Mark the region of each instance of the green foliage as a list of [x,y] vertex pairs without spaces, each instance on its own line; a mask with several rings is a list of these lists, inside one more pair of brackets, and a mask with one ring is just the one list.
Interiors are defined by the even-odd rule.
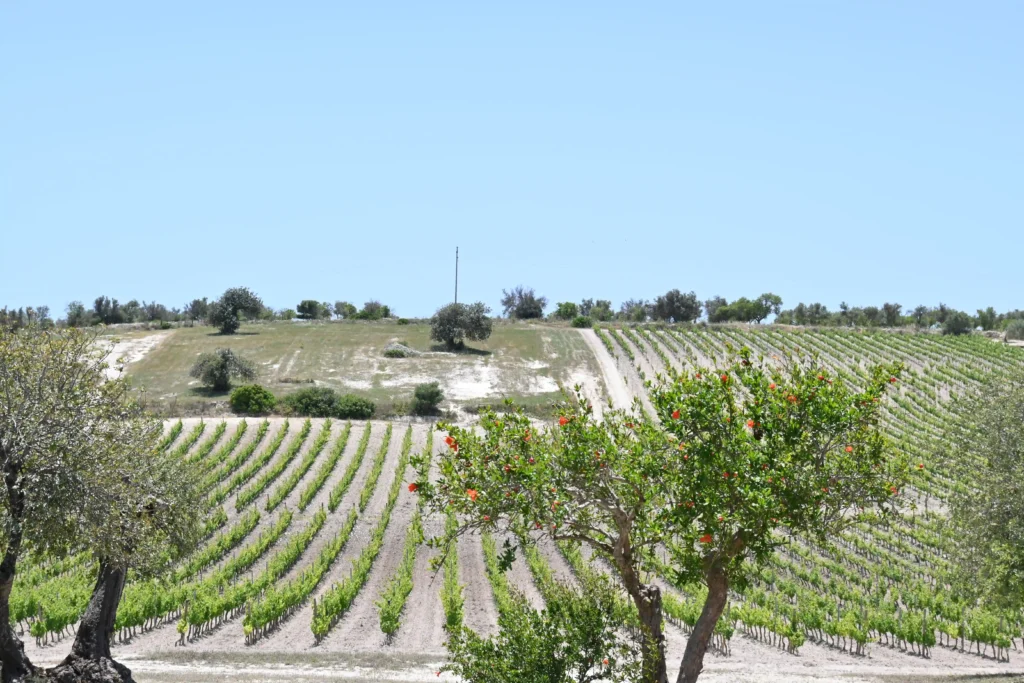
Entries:
[[417,385],[414,391],[414,395],[411,410],[413,414],[422,415],[430,415],[438,413],[438,407],[444,399],[443,392],[438,382],[431,382]]
[[286,437],[289,429],[289,424],[287,420],[278,431],[272,442],[266,448],[254,461],[246,465],[244,469],[233,474],[228,482],[217,489],[209,496],[210,505],[217,505],[221,503],[235,490],[247,482],[271,460],[278,450]]
[[235,413],[257,415],[269,413],[276,406],[276,397],[267,389],[260,384],[242,385],[233,390],[230,397],[230,403]]
[[351,303],[344,301],[336,301],[333,308],[334,315],[340,319],[344,319],[351,318],[356,315],[357,311],[356,307]]
[[371,433],[371,425],[368,421],[366,425],[355,454],[346,469],[342,478],[331,492],[329,497],[328,508],[330,512],[334,512],[340,504],[342,499],[355,477],[365,456]]
[[532,288],[525,288],[520,285],[508,290],[503,290],[503,296],[501,302],[503,310],[505,316],[514,319],[535,319],[543,317],[543,311],[547,304],[547,299],[541,296],[537,296]]
[[[773,531],[784,528],[822,538],[862,518],[859,509],[873,508],[878,515],[894,512],[908,477],[907,459],[893,448],[879,428],[882,395],[900,376],[899,366],[878,366],[862,391],[853,390],[810,358],[771,365],[755,360],[745,348],[722,368],[674,378],[650,392],[660,425],[638,414],[606,413],[603,421],[595,421],[585,399],[563,405],[558,427],[539,432],[522,414],[484,415],[477,430],[439,425],[449,432],[448,449],[439,456],[438,482],[417,481],[419,489],[437,511],[453,510],[464,518],[459,528],[492,528],[500,519],[515,529],[537,529],[557,540],[579,540],[611,558],[614,569],[639,608],[651,610],[637,576],[654,570],[655,549],[663,545],[669,550],[671,575],[684,584],[713,580],[719,585],[742,584],[748,573],[747,560],[765,562],[778,543]],[[633,549],[629,556],[615,553],[622,546]]]
[[286,499],[298,483],[302,479],[312,466],[329,440],[331,432],[331,420],[327,419],[324,423],[319,434],[310,449],[296,468],[277,486],[268,498],[266,506],[267,512],[272,511]]
[[363,320],[378,320],[393,317],[390,307],[375,300],[370,300],[364,304],[363,308],[357,313],[351,316],[345,316]]
[[693,291],[685,294],[674,288],[664,295],[657,298],[651,309],[651,317],[655,320],[660,320],[670,322],[693,322],[701,315],[701,304]]
[[579,315],[586,317],[590,317],[598,321],[606,321],[611,320],[614,316],[610,301],[606,300],[597,300],[596,302],[592,299],[584,299],[579,306]]
[[333,389],[326,387],[310,387],[302,389],[284,397],[281,401],[291,414],[312,417],[332,417],[342,419],[368,419],[375,413],[376,407],[373,401],[350,394],[339,394]]
[[[639,673],[637,650],[620,637],[621,622],[617,618],[614,590],[606,584],[585,584],[580,588],[550,580],[542,589],[545,600],[545,610],[535,611],[524,596],[514,589],[502,587],[498,622],[499,632],[489,638],[483,638],[468,628],[455,631],[447,643],[450,662],[443,668],[463,680],[484,683],[575,683],[579,681],[637,681]],[[490,576],[497,576],[496,558],[490,541],[491,552],[485,555]]]
[[593,321],[590,317],[584,316],[577,316],[572,319],[571,325],[575,328],[589,328],[593,326]]
[[947,317],[942,329],[943,334],[950,335],[962,335],[969,334],[973,329],[973,322],[971,317],[966,313],[959,311],[954,311]]
[[717,296],[704,302],[705,311],[709,322],[716,323],[730,321],[752,323],[760,323],[771,314],[781,314],[782,298],[772,293],[766,293],[754,300],[742,297],[729,304],[725,299]]
[[326,482],[343,453],[351,431],[351,424],[347,422],[342,433],[336,441],[326,461],[322,464],[314,478],[301,493],[298,505],[300,511],[306,509]]
[[230,381],[233,376],[249,381],[256,379],[256,366],[249,360],[235,354],[230,348],[218,348],[213,352],[200,354],[190,371],[190,376],[199,379],[202,384],[216,391],[227,391],[230,387]]
[[[459,583],[458,554],[454,543],[447,548],[443,557],[443,580],[441,594],[442,605],[445,613],[445,630],[450,633],[456,633],[461,630],[463,623],[464,605],[463,586]],[[448,537],[453,538],[458,528],[458,524],[454,512],[449,511],[446,517],[445,530]]]
[[971,486],[958,489],[950,502],[951,518],[956,529],[956,556],[962,588],[970,595],[1018,610],[1024,606],[1024,537],[1019,533],[1024,524],[1024,499],[1019,488],[1024,479],[1024,373],[1003,381],[990,380],[978,395],[961,401],[957,419],[947,428],[946,441],[954,445],[955,463],[963,481],[971,481]]
[[236,511],[240,511],[256,500],[258,496],[284,472],[302,447],[311,429],[311,423],[308,418],[304,423],[299,433],[282,455],[248,487],[240,492],[235,500]]
[[332,306],[326,302],[319,302],[315,300],[303,300],[297,306],[296,313],[298,318],[306,320],[314,320],[331,318],[332,313]]
[[1024,320],[1013,320],[1006,326],[1005,333],[1005,338],[1008,340],[1024,340]]
[[480,341],[489,338],[492,332],[492,322],[488,315],[490,309],[480,301],[470,305],[458,303],[449,304],[437,310],[430,322],[431,326],[431,339],[445,344],[448,349],[462,348],[466,339]]
[[553,317],[560,320],[571,320],[579,315],[579,307],[574,302],[560,302],[556,304],[556,309],[552,314]]
[[410,324],[410,320],[406,318],[398,318],[396,322],[397,325],[406,325]]
[[263,309],[263,301],[249,289],[244,287],[227,289],[219,300],[210,304],[207,315],[208,321],[213,325],[217,326],[223,334],[234,334],[240,326],[239,315],[247,315],[251,317],[257,317]]

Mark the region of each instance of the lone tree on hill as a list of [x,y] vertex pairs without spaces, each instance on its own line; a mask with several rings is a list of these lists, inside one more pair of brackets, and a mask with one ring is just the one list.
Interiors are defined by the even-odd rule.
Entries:
[[536,296],[533,288],[525,288],[520,285],[509,291],[503,290],[502,307],[505,316],[514,319],[533,319],[542,318],[544,309],[547,304],[547,299],[542,296]]
[[109,348],[99,348],[95,335],[74,329],[44,331],[30,327],[16,333],[0,329],[0,467],[3,471],[4,503],[0,508],[5,544],[0,569],[0,656],[4,681],[24,680],[42,673],[31,663],[10,623],[10,595],[25,548],[45,558],[89,551],[97,560],[97,579],[93,595],[79,625],[71,654],[46,677],[60,680],[131,681],[130,671],[110,659],[110,640],[125,574],[132,567],[146,572],[158,569],[194,547],[198,534],[195,511],[200,503],[192,478],[170,454],[153,453],[153,442],[160,429],[130,397],[128,384],[123,380],[105,382],[103,357]]
[[[891,446],[879,427],[883,393],[899,376],[900,366],[879,366],[862,392],[854,391],[811,360],[790,359],[777,365],[753,359],[745,347],[722,369],[675,376],[653,390],[652,398],[660,424],[647,420],[636,406],[632,414],[610,411],[598,422],[577,387],[578,401],[562,404],[558,425],[540,432],[523,413],[484,414],[477,430],[442,423],[448,449],[438,454],[440,476],[435,483],[421,478],[415,485],[433,510],[456,513],[461,523],[437,542],[449,543],[469,529],[506,530],[518,535],[531,531],[556,540],[583,543],[611,563],[619,582],[635,606],[645,634],[644,682],[667,683],[661,593],[658,585],[644,578],[650,573],[666,573],[675,583],[705,583],[708,596],[688,642],[677,683],[696,682],[715,626],[726,605],[729,587],[741,582],[753,564],[767,561],[778,542],[775,532],[782,529],[823,538],[862,518],[866,507],[884,515],[893,512],[908,476],[907,460]],[[667,565],[661,559],[661,547],[668,551]]]
[[449,350],[463,348],[465,339],[480,341],[486,340],[492,334],[492,322],[488,315],[490,310],[482,301],[470,305],[457,303],[449,304],[437,310],[431,320],[431,340],[443,342]]
[[219,300],[210,304],[207,316],[210,323],[218,327],[223,334],[234,334],[240,326],[239,314],[246,314],[253,318],[257,316],[263,311],[263,301],[249,289],[244,287],[227,289]]
[[349,302],[343,301],[336,301],[333,308],[334,314],[338,319],[347,319],[353,317],[358,312],[355,306]]
[[315,300],[303,300],[298,305],[296,311],[298,319],[311,320],[330,318],[332,308],[327,302],[319,302]]
[[701,316],[702,305],[693,291],[683,294],[679,289],[672,289],[662,296],[657,297],[651,311],[651,317],[656,320],[660,320],[672,322],[692,322]]
[[198,379],[206,386],[216,391],[226,391],[230,389],[230,381],[232,377],[237,377],[246,381],[252,381],[256,376],[256,369],[254,364],[249,360],[235,354],[230,348],[220,348],[212,352],[201,354],[190,371],[190,376]]

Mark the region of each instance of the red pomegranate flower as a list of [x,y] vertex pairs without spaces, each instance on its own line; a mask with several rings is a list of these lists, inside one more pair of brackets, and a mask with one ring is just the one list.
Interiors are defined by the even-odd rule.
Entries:
[[795,404],[797,401],[797,397],[794,395],[790,394],[787,398],[788,401]]
[[478,491],[477,491],[473,489],[467,489],[466,494],[467,492],[467,495],[471,500],[475,502],[477,499],[478,495]]
[[560,426],[564,426],[568,424],[569,420],[565,417],[563,416],[559,418],[559,422]]
[[897,381],[898,380],[894,377],[890,377],[889,382],[892,383],[896,383]]
[[446,444],[450,447],[454,445],[455,444],[455,440],[449,435],[447,436],[446,436],[444,440]]
[[678,409],[673,411],[672,416],[673,419],[680,419],[681,415],[680,411]]
[[747,426],[748,428],[752,428],[755,426],[755,422],[751,419],[747,421]]
[[820,373],[817,377],[818,380],[820,381],[824,380],[824,376],[821,374]]
[[531,433],[528,429],[525,433],[524,437],[524,441],[530,441],[531,437]]
[[418,485],[415,483],[410,483],[408,487],[409,492],[414,492],[418,489]]
[[854,449],[853,448],[853,447],[849,445],[845,447],[845,451],[848,453],[852,453]]
[[701,373],[696,373],[695,376],[696,379],[701,379],[702,377]]
[[918,465],[918,469],[921,470],[925,469],[924,468],[924,464],[923,463],[919,463]]
[[729,378],[727,374],[723,374],[722,376],[721,374],[721,380],[724,384],[725,383],[729,381]]
[[486,515],[484,515],[483,518],[484,521],[490,521],[490,516]]
[[769,386],[770,391],[771,390],[775,390],[776,389],[776,385],[775,383],[771,383]]
[[711,534],[705,534],[699,538],[699,542],[707,544],[712,542],[713,538]]
[[608,658],[604,658],[603,661],[603,665],[607,666],[609,665],[609,661]]

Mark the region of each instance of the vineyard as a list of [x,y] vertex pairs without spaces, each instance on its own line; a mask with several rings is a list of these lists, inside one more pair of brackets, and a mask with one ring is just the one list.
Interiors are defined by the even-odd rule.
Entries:
[[[199,472],[206,501],[204,540],[194,554],[165,575],[152,578],[130,577],[118,612],[115,657],[133,659],[238,653],[247,655],[357,653],[421,655],[404,680],[438,680],[433,671],[444,656],[445,630],[461,624],[492,633],[513,585],[539,608],[553,578],[569,579],[608,568],[580,548],[541,543],[505,573],[496,571],[501,535],[465,536],[434,572],[429,563],[437,551],[421,543],[455,522],[423,510],[409,483],[432,473],[413,471],[413,456],[432,450],[441,438],[427,423],[346,422],[316,419],[208,419],[168,420],[157,446]],[[858,525],[827,549],[795,536],[742,592],[734,593],[714,640],[719,657],[709,659],[708,672],[798,670],[809,663],[831,672],[995,673],[1020,670],[1024,615],[976,608],[948,589],[950,536],[944,521],[945,502],[958,485],[941,439],[951,397],[968,392],[989,375],[1007,373],[1024,363],[1024,349],[997,344],[980,337],[781,330],[769,327],[672,328],[650,327],[598,329],[596,351],[608,354],[621,375],[603,380],[624,385],[649,409],[644,382],[663,372],[711,365],[732,347],[745,345],[768,357],[798,351],[816,354],[852,385],[864,382],[871,363],[898,359],[908,367],[887,412],[887,427],[916,463],[915,487],[898,493],[916,505],[896,522]],[[64,656],[92,589],[96,569],[88,555],[76,555],[57,561],[42,561],[18,571],[10,612],[35,660],[54,661]],[[678,661],[704,599],[700,586],[675,585],[666,570],[657,579],[664,590],[670,660]]]

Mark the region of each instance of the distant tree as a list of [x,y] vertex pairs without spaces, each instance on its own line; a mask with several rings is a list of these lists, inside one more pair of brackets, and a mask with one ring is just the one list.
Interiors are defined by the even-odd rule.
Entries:
[[617,317],[621,320],[632,322],[646,322],[651,315],[652,309],[652,305],[645,300],[641,299],[636,300],[630,299],[622,303]]
[[588,317],[600,321],[608,321],[613,319],[614,315],[611,302],[610,300],[597,300],[592,308]]
[[275,317],[280,320],[285,321],[289,321],[294,319],[298,316],[294,309],[287,308],[281,310],[276,313]]
[[897,327],[902,324],[901,305],[897,303],[888,303],[888,302],[882,305],[882,313],[883,325],[886,327]]
[[703,303],[705,314],[709,322],[720,322],[717,314],[720,309],[728,305],[727,300],[720,296],[716,295]]
[[995,329],[999,317],[993,307],[989,306],[986,310],[977,309],[977,316],[978,324],[986,331]]
[[952,311],[946,314],[942,330],[945,335],[961,335],[968,334],[972,331],[974,326],[971,317],[966,313],[959,311]]
[[943,442],[952,446],[952,458],[945,461],[960,472],[960,481],[970,481],[970,487],[956,487],[950,505],[950,518],[956,531],[948,536],[956,541],[954,555],[963,587],[971,597],[1017,612],[1024,606],[1024,536],[1019,532],[1024,526],[1024,498],[1021,494],[1021,484],[1024,480],[1024,375],[1019,374],[989,381],[977,395],[969,395],[957,404],[957,418],[949,425]]
[[757,300],[757,307],[755,310],[756,314],[752,321],[758,323],[760,323],[770,315],[779,315],[783,302],[781,297],[773,293],[768,292],[761,295]]
[[73,301],[66,307],[66,324],[70,327],[86,327],[93,324],[93,313],[84,307],[81,301]]
[[186,319],[194,322],[206,319],[208,315],[210,306],[207,297],[200,299],[194,299],[184,307],[184,314]]
[[356,307],[352,304],[346,301],[336,301],[333,308],[334,314],[337,318],[342,319],[350,318],[356,315],[357,311]]
[[201,354],[196,361],[190,372],[190,376],[198,379],[205,385],[216,391],[227,391],[230,387],[230,381],[232,377],[237,377],[246,381],[252,381],[256,376],[256,368],[252,362],[234,353],[230,348],[218,348],[214,352]]
[[945,324],[948,317],[953,311],[946,305],[940,302],[934,313],[935,321],[941,325]]
[[137,299],[132,299],[121,307],[121,315],[124,323],[129,323],[140,322],[144,320],[144,314],[143,307]]
[[314,320],[318,319],[329,318],[331,314],[331,308],[328,304],[319,302],[315,300],[303,300],[298,305],[296,310],[298,318],[305,320]]
[[124,317],[121,311],[121,307],[117,299],[111,299],[105,296],[99,296],[94,302],[94,311],[97,322],[107,325],[118,324],[125,322]]
[[556,305],[556,309],[552,315],[555,318],[561,320],[571,320],[579,315],[579,307],[574,302],[561,302]]
[[459,303],[449,304],[437,310],[431,320],[431,339],[445,344],[448,349],[463,348],[465,339],[480,341],[487,339],[492,333],[492,322],[488,315],[490,310],[482,301],[470,305]]
[[363,308],[356,314],[353,317],[364,320],[378,320],[392,317],[391,309],[387,306],[376,300],[371,300],[363,304]]
[[226,290],[219,300],[211,305],[208,316],[209,321],[220,329],[223,334],[234,334],[240,326],[239,314],[247,314],[254,317],[260,314],[264,307],[261,299],[249,289],[244,287],[239,287]]
[[918,305],[913,311],[911,315],[915,325],[918,327],[926,327],[930,325],[929,318],[929,309],[923,305]]
[[578,310],[578,314],[584,316],[589,316],[595,304],[593,299],[583,299],[579,305]]
[[678,289],[672,289],[664,295],[657,297],[651,312],[652,319],[673,322],[693,322],[700,316],[702,307],[694,292],[684,294]]
[[1005,338],[1008,340],[1024,340],[1024,320],[1020,319],[1014,319],[1008,323],[1005,329]]
[[547,304],[547,299],[541,296],[537,296],[532,288],[525,288],[520,284],[511,290],[503,290],[503,296],[501,302],[505,316],[514,319],[531,319],[542,318],[544,309]]

